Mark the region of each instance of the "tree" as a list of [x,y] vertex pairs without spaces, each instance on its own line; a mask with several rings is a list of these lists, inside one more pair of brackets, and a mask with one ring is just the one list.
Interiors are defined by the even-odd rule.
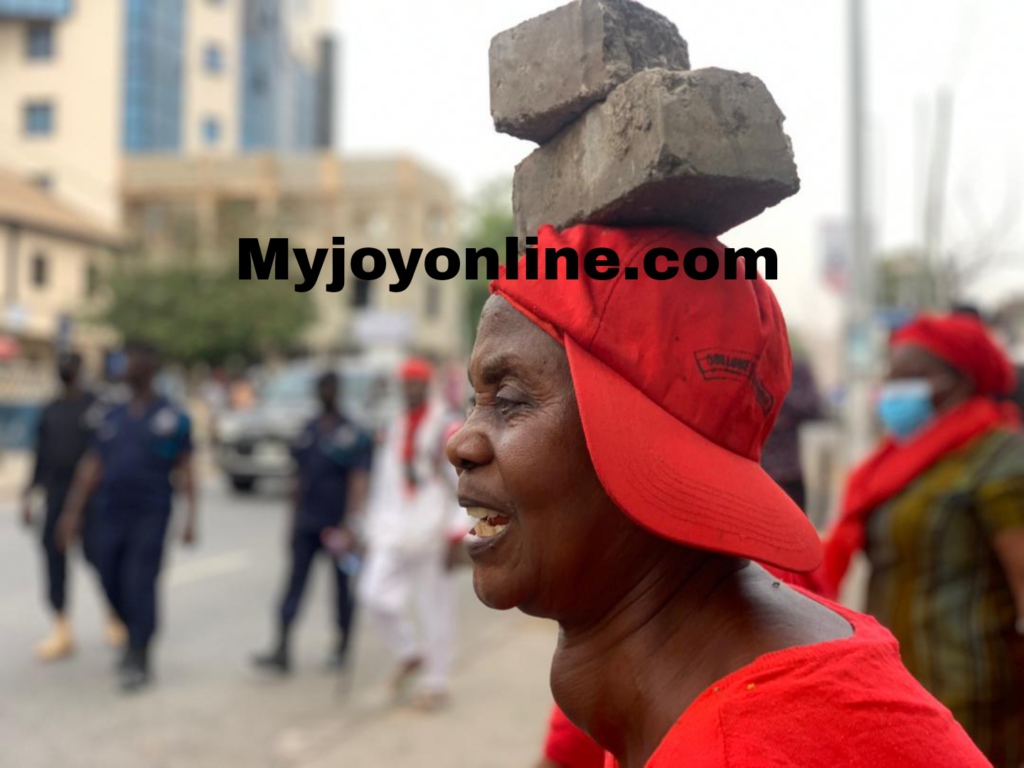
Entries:
[[[464,240],[466,248],[494,248],[500,255],[505,253],[506,238],[515,235],[515,227],[511,204],[511,184],[509,179],[503,178],[491,182],[483,187],[476,196],[475,202],[470,206],[469,222]],[[474,340],[480,314],[489,294],[489,281],[482,278],[469,281],[466,309],[467,338]]]
[[168,359],[187,364],[201,362],[216,364],[238,354],[252,361],[272,351],[291,351],[299,345],[301,332],[316,318],[312,296],[295,292],[290,282],[242,280],[228,270],[179,265],[166,267],[136,265],[115,271],[109,282],[110,300],[98,319],[110,325],[126,337],[143,337],[159,345]]

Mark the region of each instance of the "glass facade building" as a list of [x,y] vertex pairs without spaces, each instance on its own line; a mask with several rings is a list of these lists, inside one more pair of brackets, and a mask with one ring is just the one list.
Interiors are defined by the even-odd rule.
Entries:
[[292,74],[294,99],[293,110],[293,125],[292,132],[294,149],[301,150],[312,150],[316,145],[317,122],[316,124],[318,89],[317,73],[297,61],[293,61]]
[[283,24],[280,15],[280,3],[275,0],[246,0],[243,15],[243,42],[242,119],[241,141],[243,150],[250,151],[275,148],[279,141],[279,116],[282,91],[280,80],[281,63],[285,58],[285,44]]
[[185,21],[184,0],[126,0],[126,73],[124,111],[124,148],[129,152],[176,152],[182,149],[183,72]]
[[293,151],[311,150],[321,144],[318,140],[318,118],[320,107],[322,73],[293,56],[288,49],[286,23],[281,0],[245,0],[243,23],[243,73],[241,85],[242,113],[241,148],[244,152],[274,149]]

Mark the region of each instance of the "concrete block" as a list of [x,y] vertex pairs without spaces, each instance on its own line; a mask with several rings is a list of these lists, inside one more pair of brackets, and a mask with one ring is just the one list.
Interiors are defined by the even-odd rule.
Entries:
[[687,45],[672,22],[633,0],[577,0],[494,36],[490,48],[491,111],[497,131],[543,143],[637,72],[653,68],[689,70]]
[[534,235],[542,223],[561,228],[582,222],[622,226],[672,225],[716,235],[750,219],[799,190],[799,182],[790,141],[781,128],[784,117],[761,80],[751,75],[712,68],[683,72],[649,70],[635,75],[548,144],[538,148],[517,166],[514,180],[513,203],[519,237]]

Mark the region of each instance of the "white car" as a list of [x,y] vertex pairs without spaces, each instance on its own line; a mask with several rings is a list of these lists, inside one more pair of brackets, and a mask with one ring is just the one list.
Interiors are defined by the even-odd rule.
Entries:
[[[236,491],[251,491],[260,479],[290,477],[295,469],[290,449],[295,439],[319,408],[315,391],[317,378],[328,369],[312,360],[289,364],[271,377],[259,392],[257,403],[250,409],[240,412],[226,412],[215,420],[214,430],[216,462]],[[346,416],[374,433],[385,424],[397,401],[396,368],[393,364],[348,360],[334,367],[341,381],[341,409]]]

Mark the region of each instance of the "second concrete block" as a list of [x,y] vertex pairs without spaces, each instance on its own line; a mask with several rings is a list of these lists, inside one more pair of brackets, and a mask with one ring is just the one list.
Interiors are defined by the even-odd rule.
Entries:
[[519,237],[534,235],[542,223],[561,228],[582,222],[620,226],[671,225],[716,235],[750,219],[799,190],[799,181],[790,142],[782,128],[784,117],[761,80],[751,75],[710,68],[685,72],[656,69],[640,72],[611,92],[607,99],[587,112],[552,141],[534,151],[517,166],[514,182],[513,203]]

